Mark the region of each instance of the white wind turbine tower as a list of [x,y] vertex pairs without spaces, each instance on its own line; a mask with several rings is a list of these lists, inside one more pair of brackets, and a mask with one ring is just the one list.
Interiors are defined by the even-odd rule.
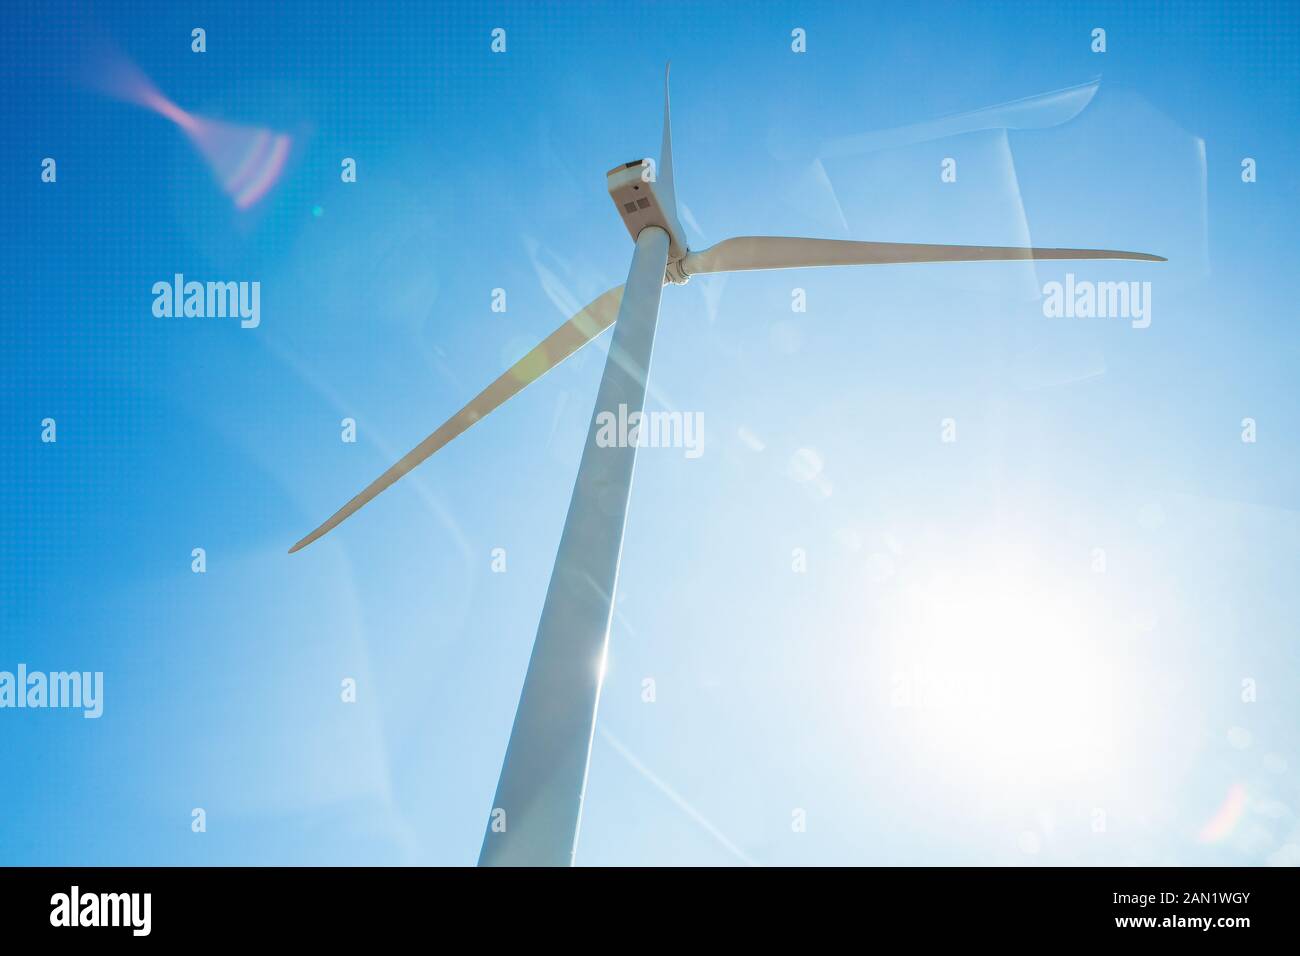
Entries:
[[673,180],[668,80],[666,71],[663,134],[658,167],[641,160],[620,165],[606,175],[609,193],[635,243],[627,282],[602,294],[551,334],[337,512],[289,550],[294,553],[323,536],[457,436],[614,324],[615,328],[586,441],[479,860],[480,865],[572,865],[575,852],[618,573],[624,527],[636,453],[635,442],[604,448],[596,442],[597,416],[626,406],[629,417],[642,410],[662,290],[667,283],[685,284],[691,275],[763,269],[929,262],[1050,259],[1124,259],[1166,261],[1152,254],[1104,250],[947,245],[750,236],[730,238],[700,252],[689,250],[678,219]]

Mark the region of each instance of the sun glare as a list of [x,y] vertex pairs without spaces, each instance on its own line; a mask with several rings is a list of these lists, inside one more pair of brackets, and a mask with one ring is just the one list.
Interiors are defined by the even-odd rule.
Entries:
[[1125,748],[1128,668],[1107,609],[1095,594],[1026,563],[989,569],[938,569],[915,585],[898,591],[890,637],[897,667],[893,675],[894,706],[907,712],[929,757],[966,780],[1033,792],[1100,780],[1116,772]]

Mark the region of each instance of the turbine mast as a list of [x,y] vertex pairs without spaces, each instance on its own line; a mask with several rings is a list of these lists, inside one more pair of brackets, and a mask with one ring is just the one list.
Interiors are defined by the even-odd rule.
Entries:
[[620,421],[642,411],[669,249],[669,233],[657,226],[646,226],[637,236],[633,257],[560,544],[479,859],[479,865],[534,866],[568,866],[573,864],[617,583],[624,528],[636,454],[633,442],[603,448],[595,442],[601,413],[608,412]]

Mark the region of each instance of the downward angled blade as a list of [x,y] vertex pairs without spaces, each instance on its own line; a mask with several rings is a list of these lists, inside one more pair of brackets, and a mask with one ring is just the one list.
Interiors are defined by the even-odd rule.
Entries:
[[846,265],[1013,260],[1127,259],[1153,261],[1167,261],[1162,257],[1145,253],[1094,249],[1050,248],[893,243],[786,237],[738,237],[725,240],[705,250],[688,254],[683,263],[683,271],[688,275],[737,271]]
[[298,551],[327,533],[475,423],[560,363],[611,325],[617,317],[623,294],[623,285],[604,293],[548,336],[429,436],[316,529],[293,546],[289,553]]

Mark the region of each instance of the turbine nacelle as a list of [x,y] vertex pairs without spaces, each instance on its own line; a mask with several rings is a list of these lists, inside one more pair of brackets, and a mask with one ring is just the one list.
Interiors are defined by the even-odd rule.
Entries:
[[673,271],[670,266],[681,261],[689,251],[676,212],[671,189],[663,190],[659,188],[658,168],[651,159],[627,162],[607,172],[607,184],[610,195],[625,225],[634,241],[646,226],[658,226],[669,234],[669,276]]

